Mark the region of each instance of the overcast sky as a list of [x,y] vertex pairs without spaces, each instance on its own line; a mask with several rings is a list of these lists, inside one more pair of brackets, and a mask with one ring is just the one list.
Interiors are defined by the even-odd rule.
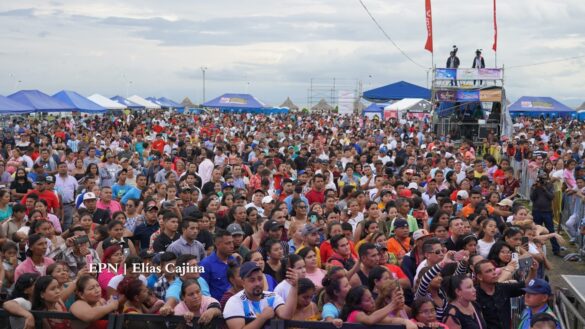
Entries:
[[[0,52],[0,94],[7,95],[19,89],[37,89],[52,94],[63,89],[75,90],[86,96],[96,92],[108,96],[120,95],[163,96],[179,101],[188,96],[198,104],[202,98],[202,66],[207,67],[207,101],[225,92],[251,93],[271,105],[278,105],[289,95],[298,106],[307,104],[311,78],[317,85],[336,78],[337,88],[351,88],[361,81],[365,90],[401,80],[426,86],[426,71],[408,61],[381,33],[367,15],[357,0],[212,0],[114,0],[34,1],[0,1],[0,34],[3,46]],[[513,67],[585,54],[585,0],[498,0],[499,44],[497,65],[505,65],[505,83],[509,99],[514,101],[521,96],[552,96],[573,107],[585,101],[585,58],[522,68]],[[482,47],[488,68],[494,66],[492,0],[433,0],[435,60],[436,66],[443,67],[451,47],[457,44],[463,68],[471,65],[475,49]],[[426,38],[424,0],[363,0],[386,31],[409,56],[425,67],[431,67],[431,55],[423,49]]]

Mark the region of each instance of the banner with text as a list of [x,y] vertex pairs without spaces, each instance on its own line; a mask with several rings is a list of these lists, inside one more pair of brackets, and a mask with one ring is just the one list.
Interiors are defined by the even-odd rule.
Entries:
[[339,91],[338,98],[338,110],[339,114],[353,114],[354,112],[354,105],[356,100],[355,93],[354,91]]
[[455,69],[439,68],[435,70],[435,80],[499,80],[503,79],[503,70],[501,69],[484,68],[482,69],[471,68]]

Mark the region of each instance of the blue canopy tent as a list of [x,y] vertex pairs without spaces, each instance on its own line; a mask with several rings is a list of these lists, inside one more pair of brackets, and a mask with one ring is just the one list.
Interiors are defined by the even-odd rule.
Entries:
[[577,119],[580,121],[585,121],[585,110],[581,110],[577,112]]
[[576,110],[565,105],[550,97],[541,97],[523,96],[507,108],[512,117],[520,116],[554,118],[552,117],[575,117],[577,114]]
[[159,104],[165,104],[165,105],[170,107],[171,108],[180,109],[186,107],[182,105],[181,104],[174,101],[165,97],[162,97],[157,99]]
[[431,98],[431,92],[428,88],[421,87],[404,81],[400,81],[395,83],[377,88],[364,92],[363,97],[365,99],[372,102],[380,103],[407,98],[420,98],[428,100]]
[[26,105],[33,108],[35,112],[71,112],[76,110],[72,105],[67,104],[37,90],[23,90],[8,96],[8,98],[19,103]]
[[0,95],[0,114],[5,115],[9,115],[26,114],[33,113],[36,111],[33,107],[23,104],[14,101],[9,98]]
[[237,113],[270,114],[279,114],[288,113],[288,109],[284,108],[275,108],[266,106],[265,104],[250,94],[238,94],[226,93],[201,105],[206,108],[216,108],[225,113]]
[[379,120],[383,120],[384,118],[384,106],[380,106],[382,105],[376,103],[372,103],[362,111],[363,116],[373,119],[378,118]]
[[158,99],[155,97],[146,97],[145,99],[149,101],[154,103],[155,104],[161,105],[162,108],[166,108],[166,106],[163,106],[163,105],[159,103]]
[[82,96],[74,91],[70,91],[62,90],[51,97],[67,104],[75,109],[80,112],[93,114],[97,114],[106,113],[107,109]]
[[122,97],[117,95],[118,96],[111,97],[110,99],[124,105],[129,109],[134,110],[144,110],[145,108],[145,106],[135,103]]

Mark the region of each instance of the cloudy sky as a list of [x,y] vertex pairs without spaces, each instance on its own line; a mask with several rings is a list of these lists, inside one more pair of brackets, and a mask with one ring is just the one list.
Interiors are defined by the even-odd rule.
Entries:
[[[73,0],[34,1],[20,0],[0,2],[0,34],[3,46],[0,52],[0,94],[7,95],[19,89],[38,89],[51,94],[63,89],[75,90],[86,96],[96,92],[108,96],[120,95],[165,96],[179,101],[187,95],[197,104],[202,98],[202,67],[206,67],[206,100],[227,92],[252,93],[270,105],[279,105],[288,95],[299,105],[308,104],[308,92],[313,78],[315,98],[336,79],[336,88],[354,88],[361,80],[364,90],[401,80],[427,86],[427,72],[404,57],[377,29],[357,0],[246,0],[242,1],[160,0]],[[522,95],[552,96],[572,106],[585,102],[585,57],[566,61],[523,67],[519,66],[585,55],[585,0],[498,0],[499,43],[498,64],[507,67],[505,74],[508,97],[513,101]],[[476,48],[483,48],[488,68],[494,66],[492,11],[492,0],[433,0],[435,63],[443,67],[451,47],[457,44],[462,66],[470,66]],[[423,0],[363,0],[384,29],[412,59],[425,67],[431,67],[431,55],[423,49],[426,36]]]

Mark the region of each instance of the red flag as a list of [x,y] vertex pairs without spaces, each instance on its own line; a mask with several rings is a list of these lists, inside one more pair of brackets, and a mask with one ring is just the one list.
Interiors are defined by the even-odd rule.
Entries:
[[425,0],[426,26],[427,24],[427,40],[425,45],[425,49],[432,53],[433,51],[433,43],[432,22],[431,0]]
[[494,42],[492,48],[495,51],[497,51],[497,47],[498,31],[497,27],[496,10],[496,0],[493,0],[493,10],[494,28],[495,32],[494,33]]

